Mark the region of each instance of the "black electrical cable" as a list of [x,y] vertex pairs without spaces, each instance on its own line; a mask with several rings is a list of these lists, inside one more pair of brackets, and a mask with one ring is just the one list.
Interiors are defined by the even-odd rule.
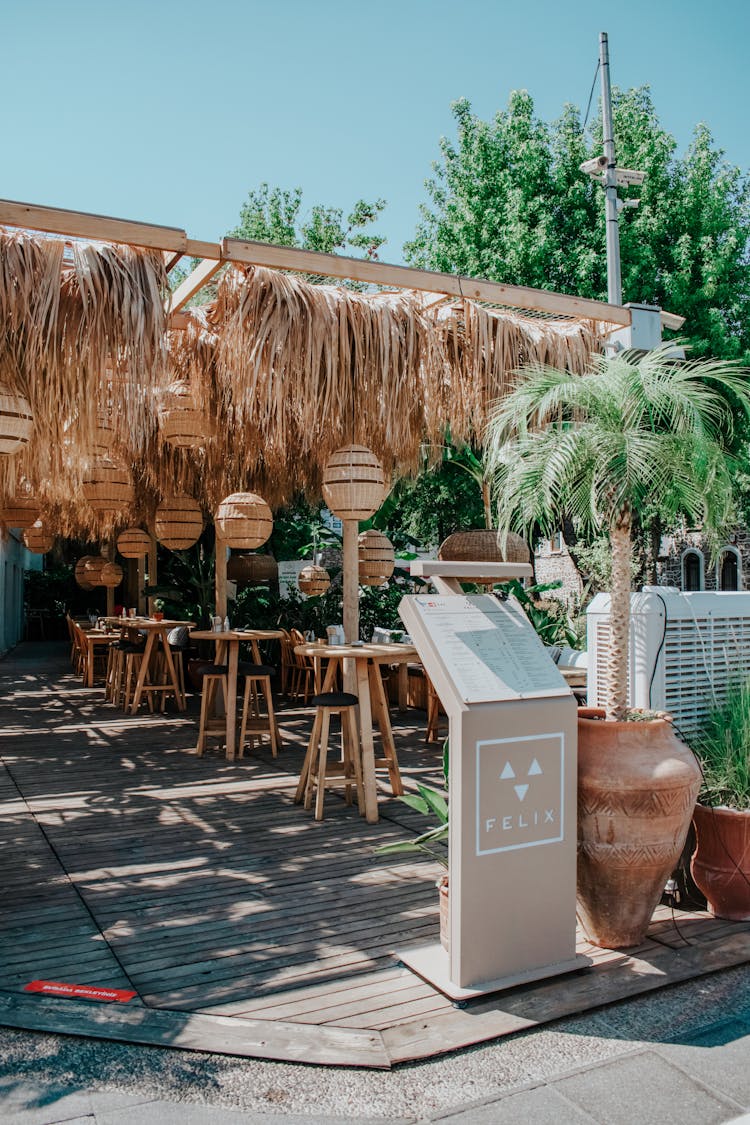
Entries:
[[598,61],[590,90],[586,112],[582,128],[582,132],[585,132],[591,106],[592,99],[597,77],[600,69],[600,61]]

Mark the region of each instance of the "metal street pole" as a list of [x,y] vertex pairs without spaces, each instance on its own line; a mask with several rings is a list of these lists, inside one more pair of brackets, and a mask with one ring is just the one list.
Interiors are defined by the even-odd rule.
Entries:
[[607,162],[603,172],[603,183],[605,191],[606,243],[607,263],[608,302],[619,306],[622,302],[622,290],[618,216],[619,207],[617,190],[615,148],[613,130],[609,63],[608,36],[606,32],[601,32],[600,37],[600,59],[604,153]]

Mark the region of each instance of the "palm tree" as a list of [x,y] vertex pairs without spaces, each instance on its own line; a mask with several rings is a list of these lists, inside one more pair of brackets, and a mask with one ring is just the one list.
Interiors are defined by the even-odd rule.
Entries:
[[608,531],[612,556],[611,642],[607,670],[606,718],[626,717],[633,517],[647,504],[656,507],[665,523],[681,517],[702,525],[713,542],[732,519],[734,417],[750,416],[750,387],[743,371],[729,361],[674,361],[666,344],[650,352],[592,357],[591,375],[579,376],[547,367],[527,368],[515,389],[493,409],[488,425],[485,454],[497,502],[500,528],[526,532],[537,526],[545,535],[556,532],[567,515],[585,532]]

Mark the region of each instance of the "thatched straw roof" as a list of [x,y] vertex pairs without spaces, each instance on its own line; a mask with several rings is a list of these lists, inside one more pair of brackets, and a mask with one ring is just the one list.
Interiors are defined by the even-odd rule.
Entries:
[[[161,497],[178,492],[194,496],[209,511],[229,492],[246,489],[260,493],[274,506],[301,489],[318,496],[322,466],[334,448],[353,441],[373,448],[390,474],[416,470],[424,443],[442,444],[448,427],[454,441],[469,441],[481,435],[489,403],[506,391],[517,369],[527,362],[550,363],[583,373],[591,352],[600,348],[604,325],[584,320],[538,318],[461,299],[431,302],[413,291],[363,293],[260,267],[230,265],[221,277],[215,302],[186,312],[181,329],[169,328],[167,275],[162,254],[125,245],[74,242],[0,230],[0,381],[29,398],[34,414],[34,433],[26,450],[0,464],[0,503],[15,494],[22,478],[41,501],[45,523],[61,534],[104,534],[135,520],[149,521]],[[136,499],[131,512],[93,512],[83,496],[82,481],[103,452],[132,473]],[[208,419],[202,448],[176,448],[165,440],[158,421],[176,381],[180,392]]]

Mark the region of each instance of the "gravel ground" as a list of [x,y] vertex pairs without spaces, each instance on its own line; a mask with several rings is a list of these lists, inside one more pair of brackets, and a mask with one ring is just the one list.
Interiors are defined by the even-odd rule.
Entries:
[[129,1106],[128,1121],[172,1121],[174,1107],[163,1106],[155,1117],[133,1104],[156,1101],[184,1104],[179,1122],[209,1121],[215,1108],[217,1121],[243,1120],[233,1110],[254,1121],[299,1115],[308,1120],[422,1120],[460,1110],[466,1105],[491,1099],[516,1087],[544,1080],[653,1044],[680,1041],[718,1020],[750,1019],[750,964],[479,1046],[386,1072],[304,1066],[163,1049],[0,1029],[0,1120],[31,1122],[94,1120],[84,1101],[77,1102],[74,1095],[107,1094],[117,1121]]

